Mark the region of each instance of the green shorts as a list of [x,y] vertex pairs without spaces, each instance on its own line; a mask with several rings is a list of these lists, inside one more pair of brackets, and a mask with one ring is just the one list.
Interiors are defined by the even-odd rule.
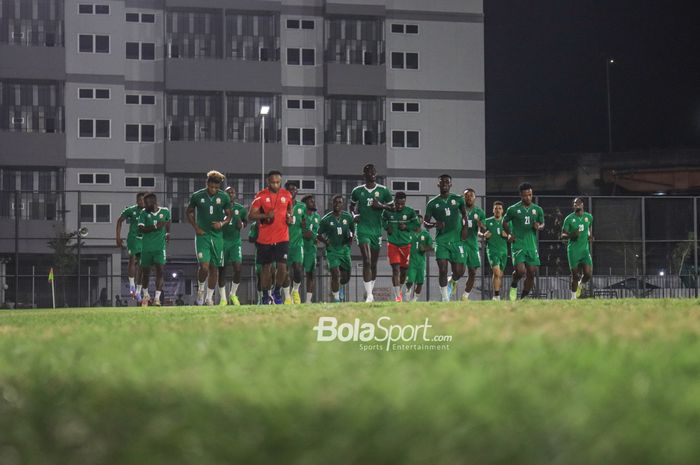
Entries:
[[407,272],[406,282],[416,284],[423,284],[425,280],[426,268],[426,263],[424,262],[414,265],[412,260],[409,265]]
[[316,268],[317,262],[317,248],[312,246],[313,247],[308,247],[304,246],[303,268],[306,273],[314,273]]
[[221,235],[215,235],[208,233],[201,236],[196,236],[195,240],[197,259],[199,263],[210,263],[217,267],[223,267],[224,262],[223,239]]
[[224,243],[224,266],[234,263],[242,263],[242,245],[239,243]]
[[575,270],[581,265],[585,265],[592,266],[592,258],[590,252],[587,250],[583,251],[567,251],[567,256],[570,270]]
[[514,266],[520,263],[524,263],[528,266],[540,266],[540,262],[539,255],[537,250],[529,250],[512,248],[512,261]]
[[365,244],[369,244],[371,249],[376,250],[380,250],[382,242],[382,238],[381,234],[377,235],[378,234],[369,234],[358,232],[357,235],[357,244],[360,245]]
[[166,250],[160,250],[158,251],[142,251],[140,259],[140,267],[149,267],[153,265],[165,265],[166,261]]
[[481,262],[478,245],[474,246],[463,242],[464,252],[465,257],[464,262],[468,268],[472,269],[481,268]]
[[493,268],[498,267],[502,271],[506,269],[507,263],[507,252],[499,251],[489,251],[487,248],[487,257],[490,267]]
[[140,254],[142,250],[142,239],[139,237],[127,237],[127,251],[129,256],[135,256]]
[[435,242],[435,254],[436,260],[447,260],[453,263],[459,263],[464,264],[466,261],[464,246],[458,242],[452,242],[443,244]]
[[290,266],[295,263],[303,264],[304,256],[304,250],[303,243],[295,244],[290,242],[289,244],[287,258],[287,265]]
[[326,248],[326,257],[328,264],[329,269],[340,268],[349,271],[351,270],[351,255],[349,246],[345,246],[337,249],[331,248]]

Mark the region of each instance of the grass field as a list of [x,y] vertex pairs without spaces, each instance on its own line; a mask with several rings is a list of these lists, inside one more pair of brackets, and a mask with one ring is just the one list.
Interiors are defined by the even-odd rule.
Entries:
[[[0,465],[29,464],[335,464],[692,464],[700,457],[700,302],[696,300],[586,300],[578,301],[475,302],[471,304],[352,304],[332,306],[203,308],[0,311]],[[317,318],[331,315],[345,321],[371,322],[388,315],[394,324],[420,324],[429,317],[432,334],[452,335],[449,350],[363,351],[357,342],[316,342]]]

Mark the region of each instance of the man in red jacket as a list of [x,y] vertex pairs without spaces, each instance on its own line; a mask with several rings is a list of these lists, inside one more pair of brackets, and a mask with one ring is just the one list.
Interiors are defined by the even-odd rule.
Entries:
[[[259,227],[259,233],[256,243],[258,263],[262,265],[260,281],[263,294],[263,304],[282,304],[280,283],[285,282],[287,274],[287,258],[289,246],[289,233],[288,226],[291,221],[293,202],[291,193],[285,189],[281,187],[282,180],[280,171],[269,171],[267,178],[267,187],[258,193],[253,201],[249,210],[249,221],[258,221]],[[274,292],[270,292],[272,277],[271,265],[274,261],[277,267]]]

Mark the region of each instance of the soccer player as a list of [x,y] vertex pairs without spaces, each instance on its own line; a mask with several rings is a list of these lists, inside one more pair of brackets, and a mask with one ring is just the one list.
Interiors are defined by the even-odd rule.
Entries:
[[304,262],[306,298],[304,303],[312,303],[312,299],[315,286],[315,272],[317,261],[317,237],[321,218],[316,209],[315,199],[313,195],[306,195],[302,200],[306,207],[305,218],[306,228],[303,232],[304,248]]
[[146,192],[139,192],[136,196],[136,204],[125,208],[121,213],[118,219],[116,227],[116,241],[117,247],[121,249],[123,245],[121,234],[122,223],[127,219],[129,224],[129,231],[127,237],[127,251],[129,256],[128,269],[128,277],[130,289],[130,295],[140,303],[141,299],[141,270],[139,260],[141,252],[142,240],[141,234],[138,227],[138,219],[144,207],[144,203],[143,198]]
[[293,205],[289,227],[289,251],[287,261],[288,269],[291,268],[283,285],[284,301],[285,304],[301,304],[300,289],[303,271],[304,251],[303,231],[306,227],[305,215],[306,211],[306,204],[295,200],[298,193],[298,188],[294,183],[286,182],[284,187],[290,192],[293,201]]
[[353,216],[344,209],[345,201],[343,195],[335,195],[332,199],[333,209],[321,219],[317,239],[326,245],[325,254],[331,274],[331,289],[334,302],[340,302],[340,286],[344,286],[349,282],[351,269],[351,253],[350,246],[353,236],[352,230],[354,225]]
[[584,210],[583,200],[578,197],[573,200],[574,212],[570,213],[565,219],[563,224],[561,237],[568,240],[567,251],[567,255],[570,271],[571,269],[571,299],[577,299],[585,289],[586,285],[592,277],[592,259],[590,251],[590,245],[593,240],[592,225],[593,227],[593,216]]
[[372,164],[368,164],[363,167],[364,184],[358,186],[352,191],[349,210],[357,224],[356,231],[358,245],[362,256],[363,266],[363,278],[366,297],[366,302],[374,302],[373,291],[377,273],[377,262],[381,246],[382,232],[382,223],[381,218],[382,210],[387,209],[392,200],[392,193],[384,186],[376,183],[376,167]]
[[206,187],[192,194],[186,213],[189,222],[194,228],[196,234],[195,241],[198,264],[198,279],[197,305],[213,305],[213,296],[218,280],[218,269],[223,266],[224,261],[223,240],[222,228],[230,222],[232,217],[231,202],[229,195],[220,190],[220,186],[225,178],[220,172],[213,170],[207,173]]
[[406,280],[406,275],[409,265],[411,247],[412,231],[415,227],[417,217],[414,209],[406,206],[406,194],[403,192],[396,192],[393,207],[382,211],[382,222],[387,232],[388,244],[388,256],[392,271],[393,298],[397,303],[403,300],[401,289]]
[[519,189],[521,200],[507,209],[502,223],[504,229],[508,235],[508,240],[512,242],[511,252],[514,268],[509,296],[510,300],[517,300],[517,288],[519,280],[525,277],[521,298],[526,297],[533,288],[535,275],[540,263],[537,233],[544,228],[544,213],[541,207],[533,202],[533,195],[532,186],[527,182],[520,184]]
[[[263,296],[261,284],[261,275],[262,267],[259,263],[257,257],[257,248],[254,253],[254,265],[257,282],[256,280],[256,284],[257,296],[256,304],[261,305]],[[248,236],[248,241],[255,245],[257,241],[258,233],[258,227],[257,222],[252,222],[249,229]]]
[[[263,293],[263,304],[283,304],[281,293],[281,284],[285,282],[287,275],[287,261],[289,249],[289,225],[291,221],[293,202],[291,193],[282,187],[281,181],[282,177],[281,172],[274,170],[268,173],[267,180],[267,187],[258,193],[252,203],[249,212],[249,220],[258,222],[258,236],[256,244],[258,262],[262,265],[261,276],[261,286]],[[277,264],[274,290],[271,294],[272,279],[272,262]]]
[[223,266],[219,268],[219,283],[220,305],[227,305],[226,286],[226,267],[231,266],[233,273],[232,277],[231,290],[228,299],[232,305],[240,306],[240,302],[237,295],[237,290],[241,281],[242,255],[241,230],[247,225],[247,219],[248,213],[245,207],[235,201],[236,197],[236,191],[234,187],[230,186],[225,189],[230,199],[232,215],[231,221],[222,228],[224,252],[224,261]]
[[160,299],[164,282],[163,269],[166,262],[166,247],[169,240],[169,230],[171,222],[171,214],[169,209],[158,206],[156,194],[148,193],[143,198],[145,206],[139,217],[138,228],[142,235],[142,249],[140,261],[142,272],[142,283],[144,295],[141,303],[142,307],[147,307],[150,299],[148,291],[150,267],[154,265],[156,272],[156,289],[153,304],[161,307]]
[[461,298],[462,301],[468,301],[470,293],[473,287],[476,277],[476,271],[481,265],[478,239],[479,233],[483,228],[483,222],[486,217],[484,212],[480,207],[476,205],[476,194],[475,190],[471,188],[467,188],[463,193],[466,209],[465,221],[467,230],[467,237],[462,243],[464,247],[465,255],[465,260],[468,276],[466,283],[464,292]]
[[507,258],[507,239],[508,235],[503,228],[503,218],[504,208],[503,203],[496,200],[493,204],[493,216],[488,218],[484,222],[484,226],[485,230],[482,236],[487,240],[486,253],[492,272],[492,284],[493,300],[500,300],[500,293],[502,277],[506,266]]
[[[439,283],[442,301],[445,302],[450,300],[450,289],[456,288],[449,281],[456,283],[464,273],[465,263],[465,253],[462,241],[466,239],[467,231],[466,225],[463,220],[466,216],[466,208],[464,198],[450,192],[452,185],[452,179],[450,175],[444,174],[438,177],[439,195],[430,200],[426,206],[424,225],[428,228],[435,227],[437,231],[435,241],[436,259],[439,271]],[[448,262],[451,266],[452,274],[448,280]]]
[[425,256],[426,252],[433,250],[433,241],[430,233],[422,228],[423,222],[423,216],[417,215],[418,222],[414,225],[410,255],[409,265],[407,273],[406,284],[406,301],[417,301],[422,289],[425,278],[426,270],[426,260]]

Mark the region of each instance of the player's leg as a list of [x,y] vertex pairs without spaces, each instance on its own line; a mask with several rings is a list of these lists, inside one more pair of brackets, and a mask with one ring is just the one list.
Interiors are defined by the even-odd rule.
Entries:
[[211,249],[209,235],[205,233],[205,235],[195,237],[195,246],[198,263],[197,281],[198,283],[196,304],[200,306],[204,304],[207,287],[207,282],[209,274],[209,264],[211,257]]
[[224,257],[225,261],[223,266],[218,267],[218,283],[220,302],[219,300],[219,305],[226,305],[227,301],[226,288],[226,275],[227,277],[226,269],[231,267],[228,265],[227,256]]
[[160,300],[163,288],[164,282],[163,264],[157,263],[154,266],[156,274],[156,288],[154,300],[153,302],[155,306],[161,306],[161,302]]
[[331,290],[334,302],[340,302],[340,271],[339,267],[334,267],[330,269],[331,277]]
[[134,298],[136,297],[136,284],[135,280],[136,276],[136,270],[138,266],[136,262],[136,257],[130,254],[129,256],[128,267],[127,271],[129,284],[130,295]]
[[[517,296],[517,289],[519,281],[526,275],[526,267],[524,262],[520,261],[514,263],[514,269],[512,275],[512,280],[511,285],[509,291],[509,296],[510,300],[516,300]],[[514,256],[514,262],[516,259]]]
[[473,288],[476,278],[477,268],[469,267],[467,270],[467,278],[464,292],[462,296],[461,300],[468,301],[470,293]]
[[306,298],[304,303],[311,303],[313,295],[315,291],[315,278],[316,256],[316,252],[312,246],[304,249],[304,261],[305,283]]
[[419,297],[421,294],[423,286],[423,283],[416,283],[415,286],[411,301],[417,301]]
[[449,301],[448,286],[448,259],[437,259],[438,268],[439,274],[439,284],[441,296],[443,302]]
[[137,302],[140,302],[142,290],[142,270],[140,264],[141,257],[141,253],[139,253],[134,256],[135,260],[136,285],[136,290],[135,288]]
[[534,286],[536,273],[537,271],[537,266],[528,264],[526,266],[526,275],[521,294],[521,299],[525,297],[530,293]]
[[237,291],[241,281],[242,265],[242,261],[234,261],[232,264],[232,279],[231,288],[229,296],[229,301],[234,305],[239,306],[240,302],[237,295]]
[[500,266],[492,266],[492,291],[494,300],[500,300],[500,292],[502,280],[503,273]]
[[349,246],[346,246],[342,251],[339,257],[339,269],[340,273],[339,282],[340,285],[339,292],[340,301],[347,301],[347,296],[345,292],[343,292],[344,287],[347,285],[350,279],[351,265],[352,267],[351,256],[351,250]]
[[147,307],[150,299],[150,294],[149,296],[148,290],[150,274],[150,260],[147,253],[142,255],[141,274],[141,283],[143,291],[143,295],[141,304],[143,307]]

